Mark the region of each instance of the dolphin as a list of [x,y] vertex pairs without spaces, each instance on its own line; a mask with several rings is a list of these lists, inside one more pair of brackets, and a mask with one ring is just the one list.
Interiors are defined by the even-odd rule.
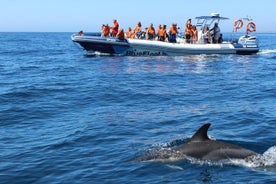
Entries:
[[208,134],[207,135],[208,130],[211,125],[212,124],[208,123],[200,127],[197,131],[187,143],[176,147],[176,148],[173,149],[187,156],[203,160],[210,160],[215,161],[229,159],[244,159],[250,156],[257,155],[257,153],[251,150],[246,149],[235,145],[220,141],[213,140],[209,139]]
[[251,150],[247,149],[228,143],[220,141],[210,139],[207,134],[208,130],[211,125],[212,124],[208,123],[200,127],[187,143],[177,146],[173,147],[168,151],[171,153],[166,152],[165,154],[156,153],[145,155],[138,159],[141,161],[161,159],[167,159],[171,156],[177,155],[181,155],[181,158],[194,158],[202,160],[218,161],[222,160],[235,159],[244,159],[248,157],[258,155],[257,153]]

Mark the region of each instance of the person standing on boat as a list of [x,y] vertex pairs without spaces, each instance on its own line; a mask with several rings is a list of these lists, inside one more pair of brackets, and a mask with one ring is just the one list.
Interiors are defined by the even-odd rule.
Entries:
[[166,41],[168,37],[167,28],[166,24],[165,26],[164,24],[162,28],[163,29],[164,39],[164,41]]
[[204,43],[211,43],[211,39],[209,27],[207,26],[206,26],[203,33],[204,41]]
[[185,35],[186,43],[190,43],[191,42],[192,30],[192,26],[191,19],[189,18],[186,23],[185,31]]
[[159,25],[158,34],[158,39],[159,41],[163,41],[163,43],[166,39],[167,32],[166,29],[166,25],[160,26],[162,25]]
[[162,27],[161,23],[158,27],[157,35],[158,37],[158,41],[161,41],[161,38],[160,40],[162,33]]
[[195,24],[192,28],[192,43],[196,43],[198,40],[198,32],[196,27]]
[[149,40],[153,40],[155,37],[155,28],[154,28],[152,23],[151,23],[147,30],[148,38]]
[[119,24],[115,18],[113,21],[113,25],[110,27],[112,30],[111,36],[114,37],[116,37],[117,33],[118,35],[119,28]]
[[173,43],[176,43],[176,36],[178,33],[177,26],[176,22],[175,24],[174,22],[170,28],[169,33],[169,41]]
[[213,25],[215,26],[211,29],[210,28],[210,32],[213,32],[213,43],[219,43],[220,35],[221,37],[220,29],[217,22]]

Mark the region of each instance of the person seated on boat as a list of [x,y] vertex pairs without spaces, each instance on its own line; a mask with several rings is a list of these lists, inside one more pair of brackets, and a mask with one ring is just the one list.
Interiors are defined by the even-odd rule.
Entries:
[[84,32],[82,30],[78,32],[78,36],[83,36],[84,34]]
[[155,37],[155,28],[154,28],[152,23],[151,23],[147,30],[147,35],[149,40],[153,40]]
[[192,26],[191,19],[189,18],[186,23],[185,30],[185,35],[186,43],[190,43],[191,42],[192,32]]
[[110,27],[112,30],[111,36],[114,37],[117,35],[119,28],[119,24],[115,18],[113,21],[113,25]]
[[215,26],[211,29],[210,28],[210,32],[212,32],[212,40],[214,44],[219,43],[220,35],[221,37],[220,29],[217,22],[213,25]]
[[211,43],[211,38],[210,31],[208,26],[206,26],[203,32],[204,43]]
[[103,23],[102,28],[101,38],[102,37],[109,37],[110,35],[110,28],[108,24],[104,25]]
[[174,22],[170,28],[169,33],[169,42],[176,43],[176,36],[178,33],[177,24],[175,23]]
[[123,29],[120,29],[117,34],[116,37],[117,38],[121,40],[124,40],[125,37],[123,36],[125,36],[124,31]]
[[198,32],[196,27],[195,24],[192,28],[192,43],[196,43],[198,40]]
[[136,38],[140,39],[142,34],[141,26],[142,28],[141,22],[138,22],[134,30],[134,31]]
[[131,39],[135,38],[135,34],[133,30],[132,31],[131,27],[129,27],[125,34],[125,37],[128,38],[133,38]]

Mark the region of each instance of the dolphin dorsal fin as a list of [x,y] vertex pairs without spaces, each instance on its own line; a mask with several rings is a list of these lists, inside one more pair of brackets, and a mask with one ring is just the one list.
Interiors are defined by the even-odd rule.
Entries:
[[206,123],[208,124],[205,124],[199,128],[195,134],[194,134],[190,140],[190,142],[196,142],[200,141],[209,140],[207,133],[209,128],[211,125],[211,123]]

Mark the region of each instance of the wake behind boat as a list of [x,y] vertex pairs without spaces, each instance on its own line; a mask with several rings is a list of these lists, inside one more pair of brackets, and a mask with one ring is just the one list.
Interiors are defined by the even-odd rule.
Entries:
[[[209,41],[207,41],[207,33],[206,28],[212,27],[217,24],[222,20],[225,20],[229,18],[222,17],[218,14],[214,13],[209,16],[204,16],[196,17],[197,21],[196,27],[198,34],[198,39],[192,43],[187,42],[187,38],[180,35],[177,37],[175,42],[163,41],[159,41],[155,39],[151,40],[143,38],[125,38],[121,39],[114,37],[103,37],[99,35],[90,35],[86,34],[74,35],[71,36],[72,41],[77,43],[81,45],[88,53],[97,53],[113,55],[132,56],[177,56],[193,54],[256,54],[259,50],[259,46],[257,37],[249,35],[250,32],[255,32],[256,28],[255,23],[249,20],[246,26],[246,34],[242,36],[236,41],[222,41],[222,34],[220,34],[220,41],[217,43],[213,43],[212,39]],[[243,26],[242,18],[234,22],[234,33]]]

